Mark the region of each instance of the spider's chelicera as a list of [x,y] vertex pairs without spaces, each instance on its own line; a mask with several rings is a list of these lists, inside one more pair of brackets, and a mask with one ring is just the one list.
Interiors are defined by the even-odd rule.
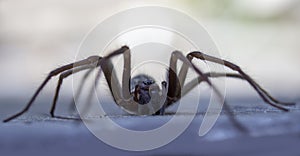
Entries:
[[[71,118],[56,116],[54,113],[60,89],[64,78],[81,71],[87,70],[80,84],[78,91],[75,96],[76,99],[79,95],[82,87],[87,78],[93,69],[99,69],[95,82],[95,86],[99,79],[101,73],[103,73],[116,104],[124,108],[130,113],[140,115],[147,115],[151,114],[162,115],[165,113],[165,109],[176,102],[182,97],[184,96],[196,86],[202,82],[206,82],[211,88],[218,95],[219,99],[222,99],[220,92],[218,90],[210,80],[210,78],[226,77],[231,78],[235,78],[247,81],[265,102],[272,106],[284,111],[288,111],[288,109],[282,106],[293,105],[295,103],[288,103],[279,101],[273,97],[257,83],[238,66],[228,61],[202,53],[198,51],[191,52],[184,56],[180,51],[174,51],[171,55],[168,72],[167,73],[167,80],[162,82],[155,82],[151,76],[145,75],[137,75],[131,79],[131,56],[130,49],[128,46],[124,46],[103,57],[99,56],[92,56],[77,62],[71,63],[51,71],[43,82],[36,91],[23,110],[16,114],[4,120],[3,122],[7,122],[25,113],[30,107],[40,92],[52,77],[60,74],[50,113],[52,117],[69,119]],[[212,72],[204,73],[191,61],[195,58],[196,60],[208,61],[228,67],[238,73],[222,73]],[[121,84],[116,77],[116,73],[113,69],[114,67],[111,61],[111,58],[122,54],[124,58],[122,81]],[[188,69],[194,70],[199,76],[189,82],[185,82]],[[178,73],[177,71],[177,65],[178,59],[183,63]],[[228,105],[224,101],[224,108],[228,110]]]
[[[156,85],[154,79],[149,76],[143,74],[135,76],[131,80],[131,93],[135,94],[134,95],[134,100],[140,104],[143,105],[149,103],[151,99],[150,92],[150,86],[152,85]],[[151,93],[154,94],[158,93],[158,91],[156,90],[152,90]]]

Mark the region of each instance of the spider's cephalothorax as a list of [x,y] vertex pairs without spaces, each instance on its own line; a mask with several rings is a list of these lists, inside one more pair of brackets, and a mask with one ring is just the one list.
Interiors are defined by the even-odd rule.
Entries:
[[[134,96],[134,100],[138,103],[142,105],[147,104],[149,103],[151,99],[150,90],[150,86],[152,85],[156,85],[154,79],[151,77],[147,75],[141,74],[136,76],[131,79],[131,92],[132,92]],[[152,92],[158,92],[154,90],[153,90]]]
[[[293,105],[295,104],[283,102],[277,100],[269,94],[248,75],[238,66],[228,61],[202,53],[198,51],[191,52],[184,56],[180,51],[174,51],[171,56],[167,77],[167,81],[163,81],[160,85],[156,83],[152,77],[145,75],[138,75],[131,79],[131,54],[129,46],[124,46],[103,57],[94,56],[60,67],[50,72],[44,81],[37,90],[24,109],[18,113],[4,120],[5,123],[25,113],[30,107],[40,92],[51,78],[60,74],[50,113],[52,117],[59,117],[54,114],[56,103],[63,80],[67,77],[73,74],[81,71],[88,70],[83,79],[81,85],[85,82],[87,77],[95,68],[99,68],[98,75],[95,82],[99,81],[100,73],[104,73],[108,85],[115,101],[118,105],[126,109],[130,107],[129,111],[139,115],[156,114],[164,114],[165,108],[178,101],[181,97],[185,95],[201,82],[207,82],[214,92],[219,93],[219,92],[209,79],[212,78],[225,77],[242,79],[248,82],[255,90],[265,102],[272,106],[287,112],[289,110],[282,106]],[[220,65],[223,65],[239,73],[219,73],[213,72],[203,73],[192,61],[193,58],[204,61],[213,62]],[[118,55],[124,55],[124,64],[123,68],[122,85],[118,82],[111,59]],[[185,83],[187,73],[190,68],[197,72],[199,77]],[[177,74],[177,64],[178,60],[182,61],[182,65],[179,74]],[[217,94],[220,101],[222,101],[221,95]],[[81,90],[81,86],[78,90],[78,96]],[[224,101],[224,108],[228,107]],[[68,117],[62,117],[68,119]]]
[[[162,80],[161,85],[161,89],[160,87],[155,81],[153,77],[144,74],[140,74],[132,78],[131,81],[130,88],[133,99],[138,105],[135,109],[137,109],[134,114],[144,115],[149,114],[161,114],[164,110],[164,105],[167,104],[166,98],[167,96],[167,82]],[[134,103],[129,104],[133,106],[134,106]],[[130,110],[128,106],[127,108],[129,110]],[[133,111],[128,111],[131,112]]]

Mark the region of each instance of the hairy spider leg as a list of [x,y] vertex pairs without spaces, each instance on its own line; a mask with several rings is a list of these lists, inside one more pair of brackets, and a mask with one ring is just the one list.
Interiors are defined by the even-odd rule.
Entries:
[[74,96],[71,101],[69,106],[70,106],[69,108],[71,112],[75,112],[75,102],[77,101],[81,94],[82,90],[83,87],[87,79],[94,69],[93,67],[92,69],[90,69],[87,71],[86,72],[80,81],[78,88]]
[[[118,82],[116,74],[114,70],[114,67],[110,59],[113,57],[123,53],[129,49],[127,46],[124,46],[119,49],[113,52],[107,56],[101,59],[98,64],[100,67],[94,80],[94,84],[90,89],[88,93],[86,104],[82,111],[81,112],[82,115],[85,115],[90,107],[92,98],[93,98],[94,89],[98,86],[98,83],[100,78],[101,72],[103,72],[113,98],[116,104],[118,105],[120,101],[121,100],[122,100],[120,91],[121,89],[119,82]],[[91,70],[87,71],[81,80],[80,85],[76,94],[75,93],[74,101],[71,102],[73,107],[75,106],[75,102],[79,97],[81,93],[83,86],[86,81],[88,77],[92,72],[93,69],[89,69]]]
[[[185,66],[181,66],[183,67],[187,70],[188,70],[188,67],[190,67],[195,70],[195,71],[201,78],[201,80],[207,82],[208,84],[217,95],[218,99],[221,103],[221,105],[223,104],[225,109],[229,112],[229,118],[236,127],[240,130],[244,132],[245,132],[249,131],[235,119],[233,114],[229,110],[229,108],[225,100],[223,101],[221,92],[213,85],[209,79],[207,74],[205,74],[198,68],[187,58],[180,52],[178,51],[174,51],[171,56],[170,63],[170,67],[169,72],[172,71],[176,72],[177,61],[180,60],[182,61]],[[168,97],[171,98],[171,99],[174,98],[176,99],[170,103],[169,104],[168,106],[172,104],[178,100],[177,97]],[[178,77],[179,81],[184,81],[185,77],[184,75],[184,78],[180,77],[179,78]],[[171,77],[175,75],[169,75],[169,80],[176,79]],[[187,71],[186,72],[181,69],[180,73],[187,73]],[[181,88],[175,88],[176,91],[180,90],[181,92]],[[171,85],[170,83],[169,87]]]
[[50,115],[53,117],[67,119],[73,119],[73,118],[58,116],[54,114],[57,102],[57,100],[59,96],[60,88],[62,84],[64,79],[71,75],[87,69],[92,69],[98,66],[96,65],[89,65],[91,64],[83,66],[82,66],[66,71],[61,74],[60,74],[56,89],[53,100],[52,105],[50,112]]
[[[198,77],[197,77],[192,80],[183,86],[182,91],[182,96],[184,96],[190,91],[203,81],[202,77],[200,76]],[[224,77],[233,78],[244,79],[240,74],[230,73],[221,73],[211,72],[207,72],[209,73],[205,73],[203,74],[210,78],[215,78]]]
[[[97,72],[97,73],[94,83],[95,81],[95,84],[90,90],[87,103],[89,104],[91,103],[90,100],[92,99],[93,93],[94,88],[96,88],[98,84],[100,78],[101,72],[103,72],[113,98],[116,104],[119,104],[122,99],[122,95],[121,91],[125,90],[120,88],[122,87],[121,86],[117,78],[114,68],[114,66],[110,59],[114,57],[115,56],[129,52],[130,53],[129,47],[125,46],[123,46],[123,47],[119,49],[105,57],[99,62],[100,67],[101,67]],[[124,68],[123,70],[129,68],[129,76],[128,81],[130,81],[130,64],[125,64],[128,62],[124,60]],[[124,75],[123,78],[124,79],[125,79]],[[126,74],[128,74],[127,71]],[[125,55],[124,58],[125,60]],[[124,81],[126,80],[121,80]]]
[[[100,67],[101,67],[97,72],[96,78],[95,78],[94,82],[94,86],[91,87],[87,98],[86,104],[87,104],[85,108],[83,109],[81,114],[86,114],[87,111],[90,106],[91,102],[91,100],[93,97],[94,90],[98,85],[99,80],[101,75],[101,72],[103,72],[108,85],[113,98],[116,104],[119,105],[122,100],[123,100],[122,96],[122,94],[124,98],[124,94],[127,98],[131,97],[129,88],[128,87],[128,92],[127,94],[125,87],[126,82],[130,82],[130,55],[130,51],[129,47],[125,46],[123,46],[123,47],[111,53],[105,57],[103,57],[99,63]],[[124,61],[123,73],[122,82],[122,88],[118,81],[114,68],[114,66],[111,61],[111,57],[112,58],[123,53]],[[85,81],[86,78],[85,78],[81,81]],[[128,93],[130,95],[129,97],[128,97]],[[87,72],[87,76],[89,75]]]
[[[128,99],[128,94],[130,94],[130,91],[128,87],[128,93],[126,93],[125,85],[127,81],[128,82],[130,83],[130,51],[129,47],[125,46],[124,46],[119,49],[102,58],[99,64],[101,68],[97,71],[96,77],[94,80],[94,84],[90,89],[89,93],[87,97],[86,106],[82,111],[81,114],[86,114],[87,111],[91,104],[91,100],[93,97],[94,90],[98,85],[99,80],[101,75],[101,72],[103,72],[108,85],[113,98],[116,104],[119,105],[122,100],[123,100],[122,95],[124,96],[125,95]],[[112,64],[111,59],[112,58],[123,53],[124,61],[123,73],[122,82],[122,88],[118,80],[114,69],[114,65]],[[83,77],[82,82],[86,80],[87,79]],[[86,77],[91,73],[86,73]],[[80,87],[78,92],[83,89]]]
[[76,63],[71,63],[67,65],[60,67],[50,72],[46,78],[43,82],[38,88],[32,97],[24,108],[24,109],[12,116],[4,120],[3,121],[3,122],[7,122],[21,115],[27,111],[31,106],[36,98],[40,92],[51,78],[65,71],[78,67],[90,64],[93,64],[98,61],[99,56],[92,56],[88,58],[80,61],[74,62]]
[[[96,65],[95,65],[88,67],[82,67],[82,70],[79,69],[76,71],[73,72],[78,72],[86,69],[90,69],[85,74],[82,79],[74,100],[78,100],[77,99],[81,93],[84,83],[89,75],[91,74],[92,70],[101,65],[101,68],[102,70],[105,74],[106,79],[111,90],[113,86],[117,88],[115,90],[119,91],[120,86],[117,82],[116,75],[113,69],[114,68],[109,58],[115,56],[119,54],[121,54],[128,49],[130,49],[126,46],[124,46],[117,50],[116,50],[109,55],[103,59],[101,56],[100,58]],[[83,110],[82,113],[84,115],[90,106],[92,97],[94,94],[93,95],[94,86],[92,86],[89,92],[87,99],[86,105]],[[55,95],[51,111],[52,111],[54,107],[55,110],[55,105],[59,90],[60,84],[61,86],[60,81],[57,86],[57,91]],[[118,102],[115,100],[120,99],[120,94],[118,91],[117,93],[113,95],[115,102]],[[98,75],[97,73],[97,77],[95,80],[95,86],[97,86],[99,77],[100,77],[100,72],[101,70],[100,69]],[[74,102],[76,101],[72,101],[73,111],[74,109],[75,104]],[[64,74],[64,75],[69,76],[68,74],[69,74],[73,73],[72,72]],[[58,116],[55,116],[51,114],[53,118]],[[66,118],[64,117],[58,117],[61,118]],[[114,83],[114,85],[111,84]]]
[[196,52],[192,52],[187,55],[187,58],[192,61],[193,58],[196,58],[204,61],[208,61],[222,65],[224,65],[229,68],[233,70],[238,72],[244,79],[245,80],[252,86],[261,97],[264,101],[272,106],[284,111],[289,111],[289,109],[283,107],[276,104],[287,105],[294,105],[294,103],[290,103],[282,102],[279,101],[274,98],[263,89],[249,76],[238,66],[237,65],[225,60],[220,59],[212,56],[207,55],[198,51],[194,51]]
[[[245,80],[245,79],[242,75],[234,73],[219,73],[213,72],[209,72],[204,74],[208,76],[209,77],[213,78],[226,77],[231,78],[235,78],[243,80]],[[182,94],[183,94],[182,96],[186,95],[186,93],[187,93],[194,88],[197,84],[202,82],[203,80],[202,81],[201,77],[196,77],[198,78],[195,78],[189,82],[185,85],[184,86],[182,90]],[[267,94],[268,94],[259,84],[255,83],[258,88],[263,92]]]

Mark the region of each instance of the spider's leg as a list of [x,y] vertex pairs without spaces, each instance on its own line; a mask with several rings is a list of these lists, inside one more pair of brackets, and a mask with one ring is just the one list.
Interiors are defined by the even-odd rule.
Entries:
[[[227,104],[225,100],[223,101],[221,92],[212,84],[208,77],[209,76],[205,74],[194,65],[188,58],[184,57],[184,56],[181,52],[177,51],[176,51],[174,52],[173,52],[171,57],[170,64],[170,69],[168,70],[172,70],[176,72],[176,63],[178,59],[182,61],[183,63],[187,65],[187,67],[190,67],[195,70],[197,74],[201,77],[202,81],[204,81],[208,83],[208,84],[217,95],[218,99],[220,102],[224,102],[223,104],[226,111],[228,111],[230,120],[232,121],[235,126],[239,129],[244,132],[247,132],[247,129],[237,121],[234,117],[234,116],[230,110],[228,105]],[[170,80],[170,76],[169,74],[169,78]]]
[[131,66],[131,58],[130,49],[129,49],[125,51],[124,51],[123,55],[124,59],[123,74],[122,79],[122,94],[124,99],[126,100],[131,98],[130,89],[130,82]]
[[[181,89],[183,88],[186,75],[189,68],[190,67],[192,67],[201,77],[206,78],[207,78],[206,80],[211,86],[211,83],[206,76],[197,68],[186,58],[185,57],[181,57],[184,56],[178,51],[174,51],[176,52],[173,52],[171,57],[170,62],[168,73],[168,83],[169,81],[168,90],[168,99],[170,99],[170,100],[167,105],[168,106],[172,104],[181,98]],[[179,76],[177,76],[177,61],[180,60],[183,62],[179,74]]]
[[[100,63],[101,69],[102,69],[111,92],[113,95],[115,102],[118,104],[119,101],[125,98],[127,99],[130,95],[129,84],[130,86],[130,69],[131,71],[130,64],[130,51],[129,47],[125,46],[123,46],[123,47],[106,56]],[[114,67],[110,59],[121,54],[123,54],[124,58],[124,64],[122,82],[122,86],[125,86],[121,88],[116,75],[115,70],[113,70]],[[126,87],[126,85],[128,85],[128,87]],[[128,88],[128,90],[126,89],[127,88]]]
[[216,63],[222,65],[224,65],[229,68],[235,71],[236,71],[243,76],[243,77],[256,91],[261,97],[264,101],[272,106],[282,110],[284,111],[288,111],[289,110],[285,108],[277,105],[277,104],[288,105],[293,105],[293,103],[287,103],[281,102],[277,100],[268,94],[267,92],[257,85],[257,83],[249,76],[238,66],[237,65],[225,60],[220,59],[212,56],[207,55],[203,53],[196,51],[197,52],[192,52],[187,55],[187,59],[188,57],[191,61],[193,58],[197,58],[200,59],[204,61],[208,61]]
[[[99,78],[100,78],[100,72],[103,71],[104,75],[115,102],[118,104],[122,100],[124,96],[123,94],[127,97],[130,93],[128,87],[128,93],[126,94],[126,91],[122,88],[117,78],[113,63],[111,61],[112,58],[118,55],[123,54],[124,56],[124,63],[123,76],[122,83],[123,87],[125,82],[126,83],[125,79],[128,78],[128,84],[127,82],[128,86],[130,82],[130,51],[129,47],[125,46],[123,46],[123,47],[115,51],[103,58],[100,62],[100,68],[96,76],[95,82],[95,86],[97,86]],[[123,89],[124,91],[124,93],[123,93]]]
[[94,81],[94,86],[91,87],[88,95],[86,104],[87,104],[84,110],[82,110],[81,114],[86,114],[87,111],[90,106],[92,98],[93,98],[94,89],[98,86],[99,78],[100,80],[101,73],[103,70],[104,75],[108,85],[113,98],[116,104],[119,104],[122,99],[121,89],[120,84],[118,80],[115,72],[114,67],[110,59],[118,55],[123,54],[130,49],[126,46],[123,46],[123,47],[111,53],[105,57],[103,57],[99,63],[100,67],[98,71],[97,72],[96,77]]
[[84,75],[80,81],[79,86],[76,93],[75,94],[74,98],[72,98],[72,99],[69,106],[70,106],[70,111],[73,112],[75,111],[75,103],[78,99],[81,93],[83,87],[88,77],[92,72],[94,69],[94,68],[90,69],[84,74]]
[[50,72],[46,78],[43,82],[38,88],[32,97],[24,108],[24,109],[12,116],[4,120],[3,121],[3,122],[7,122],[21,115],[27,111],[31,106],[36,98],[40,92],[51,78],[61,73],[62,72],[69,70],[73,68],[85,65],[92,64],[98,61],[99,57],[100,56],[92,56],[88,58],[74,63],[71,63],[67,65],[60,67]]
[[[201,76],[197,77],[192,80],[183,86],[182,91],[182,96],[184,96],[195,87],[202,82],[203,82],[203,80]],[[241,74],[229,73],[220,73],[211,72],[207,73],[204,73],[204,75],[206,75],[208,77],[214,78],[223,77],[236,78],[244,80],[243,76],[239,75]]]
[[60,88],[62,84],[64,79],[71,75],[87,69],[91,69],[95,68],[95,65],[84,65],[86,66],[81,66],[64,72],[61,74],[60,74],[56,89],[53,100],[51,109],[50,111],[50,115],[53,117],[63,118],[67,118],[68,117],[63,117],[55,116],[54,113],[56,107],[57,101],[59,94]]
[[[118,50],[103,58],[104,59],[100,61],[101,71],[102,69],[110,89],[110,91],[113,96],[114,100],[118,105],[122,105],[123,108],[131,111],[132,112],[139,113],[141,112],[136,112],[134,111],[139,111],[139,103],[136,102],[132,97],[133,95],[131,94],[130,87],[131,75],[130,77],[131,71],[131,57],[130,50],[127,46],[123,46],[122,48]],[[111,62],[111,58],[122,53],[123,55],[124,62],[123,67],[122,80],[122,84],[120,84],[115,73],[113,65]],[[162,99],[166,98],[166,85],[168,84],[162,83],[162,95],[158,98]],[[96,85],[99,78],[96,78]],[[152,98],[149,103],[153,102]],[[96,77],[100,77],[100,74],[96,74],[99,75]]]
[[[173,100],[174,101],[180,98],[181,96],[181,89],[183,85],[183,83],[181,83],[185,80],[179,79],[181,78],[177,76],[177,62],[179,58],[177,57],[182,53],[176,51],[172,53],[170,60],[169,68],[168,73],[168,98]],[[183,63],[182,68],[185,67],[184,69],[185,69],[187,73],[187,71],[189,67],[190,62],[188,60],[185,64],[183,60],[182,59]],[[172,102],[170,101],[167,105],[168,105],[174,102]],[[176,54],[179,53],[181,53],[180,54]],[[183,70],[179,71],[182,72],[182,71]],[[186,60],[185,58],[184,60]]]
[[[238,78],[238,79],[245,80],[245,79],[242,75],[233,73],[221,73],[209,72],[211,73],[206,73],[204,74],[208,76],[209,77],[216,78],[221,77]],[[188,92],[194,88],[198,83],[201,83],[201,77],[197,77],[199,78],[196,78],[192,80],[187,84],[184,87],[182,93],[183,93],[182,97],[183,96]],[[278,101],[277,100],[273,98],[273,97],[258,84],[255,82],[254,82],[257,87],[267,96],[271,99],[273,99],[274,101]],[[287,105],[291,105],[291,103],[284,103]]]

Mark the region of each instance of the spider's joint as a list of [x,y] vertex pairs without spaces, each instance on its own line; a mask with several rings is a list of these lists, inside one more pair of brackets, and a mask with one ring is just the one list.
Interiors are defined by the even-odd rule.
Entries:
[[91,63],[91,64],[97,62],[102,58],[99,56],[93,55],[95,56],[91,56],[86,59]]

